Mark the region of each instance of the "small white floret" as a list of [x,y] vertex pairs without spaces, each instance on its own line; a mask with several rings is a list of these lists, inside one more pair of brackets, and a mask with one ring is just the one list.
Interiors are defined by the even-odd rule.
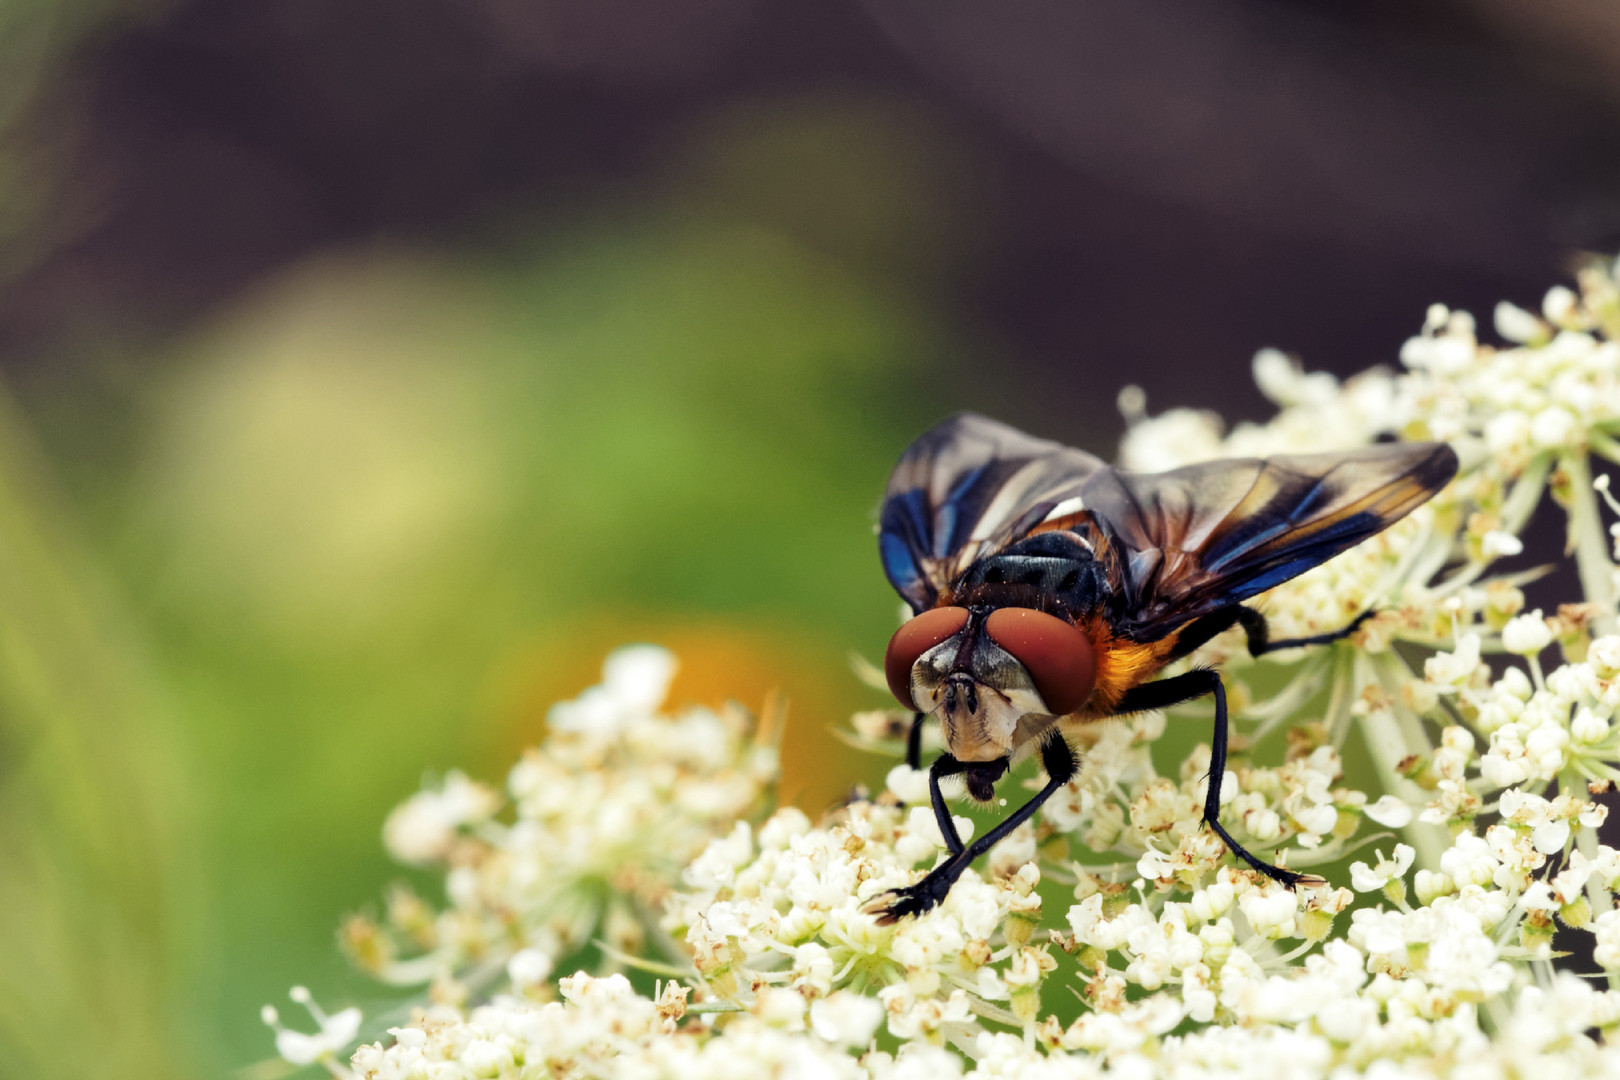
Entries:
[[553,969],[553,959],[548,954],[537,948],[530,947],[519,950],[507,962],[507,973],[515,988],[522,989],[540,985],[547,979]]
[[1487,561],[1503,557],[1515,556],[1523,552],[1523,543],[1515,535],[1499,530],[1490,530],[1482,537],[1481,544],[1482,554]]
[[1496,331],[1505,340],[1519,344],[1529,343],[1547,337],[1548,329],[1543,322],[1533,314],[1506,301],[1496,304],[1493,321]]
[[1503,647],[1513,653],[1526,656],[1537,655],[1553,641],[1553,635],[1539,608],[1531,612],[1513,618],[1504,626],[1501,634]]
[[1405,844],[1397,844],[1391,857],[1386,859],[1380,851],[1374,865],[1370,867],[1366,863],[1358,861],[1351,864],[1351,884],[1356,891],[1367,892],[1383,889],[1391,880],[1401,878],[1410,867],[1415,856],[1415,849]]
[[1560,285],[1550,288],[1544,298],[1542,308],[1544,316],[1555,325],[1566,325],[1572,321],[1578,306],[1578,299],[1575,293],[1567,287]]
[[863,1047],[869,1044],[884,1015],[883,1005],[879,1000],[847,991],[839,991],[810,1005],[810,1029],[823,1040],[842,1046]]
[[277,1053],[289,1063],[300,1066],[334,1058],[356,1040],[362,1018],[361,1009],[350,1007],[328,1017],[305,988],[297,985],[288,993],[291,999],[305,1006],[317,1023],[319,1029],[313,1033],[303,1033],[282,1026],[277,1012],[271,1005],[261,1009],[261,1020],[274,1029]]
[[927,805],[930,801],[928,770],[912,769],[903,762],[890,770],[886,778],[886,786],[901,802],[915,806]]
[[1367,805],[1362,812],[1370,819],[1381,825],[1392,828],[1402,828],[1409,824],[1413,815],[1412,807],[1402,800],[1392,795],[1384,795],[1375,802]]

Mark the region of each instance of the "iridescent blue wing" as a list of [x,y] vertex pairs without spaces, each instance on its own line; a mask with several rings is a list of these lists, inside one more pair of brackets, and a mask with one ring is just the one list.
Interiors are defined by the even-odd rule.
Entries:
[[1450,447],[1435,443],[1391,443],[1336,453],[1211,461],[1159,474],[1132,474],[1106,468],[1090,478],[1080,493],[1085,508],[1112,538],[1123,621],[1118,628],[1137,641],[1156,641],[1192,620],[1275,587],[1380,532],[1432,497],[1456,474],[1458,461]]
[[891,476],[880,516],[880,550],[887,577],[915,612],[932,607],[938,594],[974,562],[1017,540],[1078,494],[1086,480],[1107,468],[1098,458],[1051,441],[1034,438],[1002,423],[964,412],[944,420],[910,444]]
[[1456,474],[1457,458],[1448,446],[1433,443],[1383,444],[1335,453],[1211,461],[1159,474],[1135,474],[1113,469],[1089,454],[1026,434],[981,416],[959,413],[924,434],[909,447],[891,477],[880,518],[880,547],[887,576],[915,611],[925,610],[973,563],[1034,532],[1061,527],[1083,533],[1103,563],[1123,632],[1140,641],[1155,641],[1203,615],[1262,593],[1373,536],[1428,500]]

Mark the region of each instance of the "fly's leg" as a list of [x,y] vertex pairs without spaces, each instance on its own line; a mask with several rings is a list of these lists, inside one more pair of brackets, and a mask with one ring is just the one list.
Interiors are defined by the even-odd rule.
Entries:
[[1203,820],[1233,853],[1254,869],[1291,889],[1302,883],[1313,884],[1321,882],[1320,878],[1269,864],[1256,857],[1235,840],[1218,821],[1227,754],[1228,724],[1225,690],[1218,673],[1209,669],[1196,669],[1180,675],[1136,687],[1124,693],[1114,710],[1115,715],[1160,709],[1211,694],[1215,697],[1215,714],[1210,767]]
[[953,856],[963,852],[964,845],[940,788],[940,780],[945,777],[963,773],[967,768],[950,754],[942,754],[931,766],[929,774],[929,785],[931,805],[938,825],[947,847]]
[[1252,656],[1258,657],[1270,652],[1289,648],[1328,644],[1344,639],[1353,633],[1375,613],[1370,609],[1362,612],[1346,625],[1336,630],[1316,635],[1272,641],[1269,637],[1269,627],[1263,615],[1252,609],[1237,604],[1237,620],[1243,627],[1247,640],[1248,649]]
[[1252,656],[1258,657],[1270,652],[1290,648],[1333,643],[1349,636],[1374,614],[1373,610],[1364,611],[1344,627],[1318,635],[1272,641],[1269,637],[1269,628],[1264,616],[1259,612],[1240,604],[1235,604],[1197,619],[1182,629],[1166,660],[1171,661],[1185,657],[1233,625],[1242,625],[1246,636],[1248,650]]
[[927,714],[919,711],[914,713],[907,740],[906,762],[909,768],[917,771],[921,768],[920,758],[923,727]]
[[[880,925],[889,925],[903,918],[924,913],[940,904],[954,884],[972,863],[1031,817],[1036,810],[1075,775],[1078,762],[1066,742],[1055,731],[1041,747],[1042,762],[1049,778],[1044,787],[994,828],[964,848],[958,846],[950,858],[936,867],[917,884],[882,894],[868,904],[866,910],[877,916]],[[955,837],[954,823],[946,830],[950,816],[938,786],[936,774],[945,775],[937,760],[931,775],[931,795],[936,816],[948,843]],[[953,771],[967,771],[963,764],[951,758]]]

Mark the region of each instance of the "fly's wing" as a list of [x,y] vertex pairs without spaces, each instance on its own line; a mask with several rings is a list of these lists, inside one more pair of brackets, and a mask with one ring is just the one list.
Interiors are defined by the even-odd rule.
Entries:
[[961,413],[942,421],[911,444],[892,473],[880,514],[879,539],[884,569],[891,583],[916,612],[931,607],[940,591],[977,559],[999,550],[1028,532],[1059,505],[1078,495],[1085,480],[1107,467],[1096,457],[1051,441],[1034,438],[1008,426],[975,414]]
[[1092,477],[1081,492],[1085,508],[1113,535],[1124,616],[1122,630],[1135,640],[1156,641],[1195,618],[1268,590],[1378,533],[1432,497],[1457,473],[1456,454],[1443,443],[1380,444],[1348,452],[1214,461],[1159,474],[1134,475],[1107,468]]

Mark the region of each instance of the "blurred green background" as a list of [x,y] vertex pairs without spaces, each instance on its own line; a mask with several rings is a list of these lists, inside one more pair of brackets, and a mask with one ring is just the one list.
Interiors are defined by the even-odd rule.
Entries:
[[270,1054],[257,1008],[304,982],[328,1005],[384,1000],[337,956],[334,928],[395,876],[378,842],[382,818],[428,774],[458,767],[493,780],[540,731],[547,703],[587,686],[613,644],[654,639],[678,650],[681,700],[790,698],[785,794],[814,811],[886,764],[848,756],[825,727],[881,700],[849,676],[848,653],[879,654],[899,610],[877,567],[872,516],[889,466],[911,437],[947,411],[971,406],[1108,455],[1121,429],[1112,402],[1122,383],[1144,384],[1154,408],[1191,404],[1262,416],[1246,367],[1254,348],[1278,344],[1340,373],[1390,359],[1432,299],[1485,310],[1500,296],[1532,304],[1572,248],[1612,245],[1620,218],[1617,37],[1560,1],[1526,27],[1499,4],[1453,3],[1444,19],[1386,4],[1294,12],[1257,2],[1126,13],[1104,4],[1012,3],[999,15],[886,1],[769,6],[742,0],[509,0],[253,4],[242,0],[27,0],[0,6],[0,1076],[226,1076]]

